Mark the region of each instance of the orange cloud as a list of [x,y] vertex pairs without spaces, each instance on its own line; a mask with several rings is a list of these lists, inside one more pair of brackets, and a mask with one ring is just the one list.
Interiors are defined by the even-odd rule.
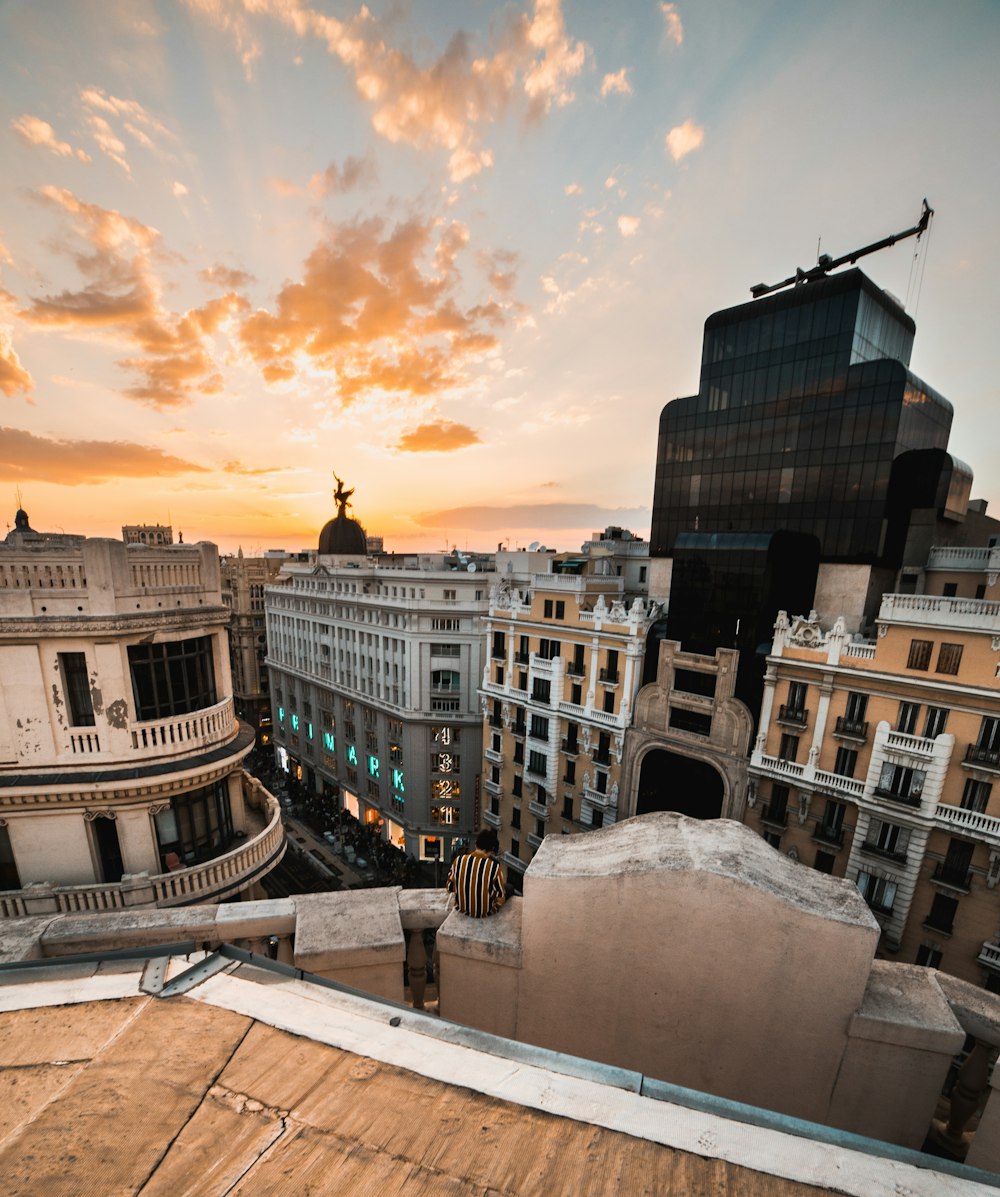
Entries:
[[357,188],[369,186],[377,180],[377,174],[374,163],[369,157],[360,158],[349,155],[339,168],[336,163],[331,163],[324,172],[316,173],[310,181],[309,188],[316,195],[344,194]]
[[494,531],[506,529],[533,530],[551,530],[593,529],[609,525],[648,527],[650,516],[650,508],[607,508],[592,504],[559,502],[554,503],[517,504],[508,506],[472,505],[414,515],[415,522],[423,526],[437,528],[462,528],[481,531]]
[[363,6],[348,22],[339,20],[297,0],[186,0],[189,6],[232,34],[248,71],[261,52],[246,16],[270,15],[302,37],[314,37],[325,43],[329,53],[353,71],[359,95],[372,105],[374,130],[387,139],[421,148],[447,149],[451,179],[458,182],[492,165],[493,154],[480,146],[480,128],[495,121],[517,98],[526,98],[529,116],[535,117],[575,99],[568,83],[582,71],[589,50],[586,44],[567,37],[560,0],[533,0],[532,11],[516,13],[499,32],[494,49],[476,57],[465,32],[456,33],[433,65],[421,67],[409,54],[390,45],[392,27]]
[[0,469],[17,480],[29,480],[69,485],[101,482],[111,478],[130,477],[158,477],[207,472],[206,468],[164,453],[157,448],[121,441],[65,440],[45,438],[20,429],[0,428]]
[[58,139],[52,126],[40,118],[24,113],[22,116],[11,121],[11,127],[29,145],[44,148],[60,156],[72,156],[88,164],[91,160],[89,155],[81,149],[74,149],[69,143]]
[[615,93],[629,95],[633,94],[633,89],[627,77],[627,68],[622,68],[618,72],[606,74],[602,81],[600,92],[602,97]]
[[19,394],[29,394],[35,384],[30,374],[21,364],[17,354],[13,347],[8,330],[0,326],[0,392],[9,397],[13,397]]
[[20,315],[30,323],[64,328],[77,335],[109,336],[132,343],[140,355],[122,358],[118,364],[139,374],[142,381],[124,391],[127,396],[161,409],[190,402],[191,393],[216,394],[223,385],[207,341],[229,317],[249,311],[249,303],[234,290],[184,314],[169,313],[161,304],[163,286],[153,267],[154,257],[159,250],[160,234],[154,229],[116,211],[86,203],[64,188],[46,186],[39,191],[40,198],[70,216],[74,231],[90,252],[66,250],[73,256],[84,281],[81,288],[34,300]]
[[409,452],[452,452],[482,442],[475,430],[463,424],[445,420],[440,420],[434,423],[421,424],[417,428],[403,434],[396,446],[397,450]]
[[226,267],[218,263],[217,265],[199,271],[199,278],[208,283],[220,286],[228,290],[236,290],[244,288],[254,281],[254,276],[242,270]]
[[[313,250],[304,264],[301,282],[287,283],[279,293],[273,311],[259,309],[243,321],[240,334],[244,347],[269,382],[293,378],[299,357],[331,375],[343,403],[371,390],[432,396],[462,381],[465,363],[496,348],[496,337],[487,329],[505,323],[506,311],[496,300],[465,308],[458,302],[462,280],[458,262],[468,240],[468,232],[458,221],[447,224],[414,218],[388,229],[382,220],[374,217],[332,227],[330,235]],[[501,287],[508,281],[494,266],[509,259],[496,254],[488,261],[492,275],[499,274]]]
[[131,178],[131,169],[126,156],[126,146],[109,121],[109,117],[116,119],[122,129],[136,142],[148,150],[156,150],[151,133],[162,139],[173,139],[170,131],[137,101],[123,99],[108,95],[99,88],[93,87],[81,90],[80,98],[87,112],[87,119],[93,137],[99,148]]
[[695,123],[692,119],[688,119],[682,124],[671,129],[665,139],[667,149],[675,161],[679,161],[689,153],[701,147],[704,140],[704,128]]
[[661,0],[660,8],[665,20],[666,36],[679,47],[683,41],[683,31],[681,19],[676,4]]

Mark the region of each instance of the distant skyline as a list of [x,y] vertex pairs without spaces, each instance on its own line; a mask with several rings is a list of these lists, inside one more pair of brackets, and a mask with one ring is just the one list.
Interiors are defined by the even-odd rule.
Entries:
[[918,325],[911,369],[955,405],[950,450],[974,469],[974,492],[1000,517],[997,381],[1000,8],[991,0],[875,6],[867,0],[632,2],[618,7],[584,0],[433,0],[355,5],[325,0],[7,0],[0,16],[0,536],[21,496],[35,528],[118,537],[123,523],[169,523],[189,541],[213,539],[223,552],[312,547],[333,511],[333,470],[354,490],[352,513],[390,549],[495,548],[498,542],[572,549],[609,523],[648,535],[659,410],[697,388],[703,322],[712,311],[750,300],[750,285],[779,281],[823,252],[836,256],[916,223],[924,195],[937,212],[930,233],[863,260],[861,269],[903,301]]

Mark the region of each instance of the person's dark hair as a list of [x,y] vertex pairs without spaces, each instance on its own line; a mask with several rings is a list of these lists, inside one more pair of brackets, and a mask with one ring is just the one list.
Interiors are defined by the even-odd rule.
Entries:
[[478,833],[476,840],[476,848],[481,850],[496,853],[499,849],[499,839],[495,830],[491,828],[485,828]]

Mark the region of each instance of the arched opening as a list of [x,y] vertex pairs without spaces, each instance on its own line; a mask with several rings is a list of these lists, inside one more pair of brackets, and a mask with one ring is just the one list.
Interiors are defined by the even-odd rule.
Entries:
[[714,767],[706,763],[662,749],[655,749],[645,754],[641,766],[636,811],[639,815],[656,811],[671,811],[701,819],[712,819],[721,817],[724,794],[723,779]]

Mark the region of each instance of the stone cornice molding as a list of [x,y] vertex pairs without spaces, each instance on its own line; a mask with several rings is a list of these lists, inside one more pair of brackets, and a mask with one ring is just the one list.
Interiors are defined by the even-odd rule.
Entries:
[[139,633],[184,630],[203,625],[227,624],[230,612],[223,606],[206,606],[195,608],[183,608],[173,611],[161,609],[103,615],[81,614],[76,616],[64,615],[37,615],[0,618],[0,638],[9,639],[23,638],[35,643],[44,638],[64,636],[80,637],[84,636],[105,637],[113,635],[133,635]]

